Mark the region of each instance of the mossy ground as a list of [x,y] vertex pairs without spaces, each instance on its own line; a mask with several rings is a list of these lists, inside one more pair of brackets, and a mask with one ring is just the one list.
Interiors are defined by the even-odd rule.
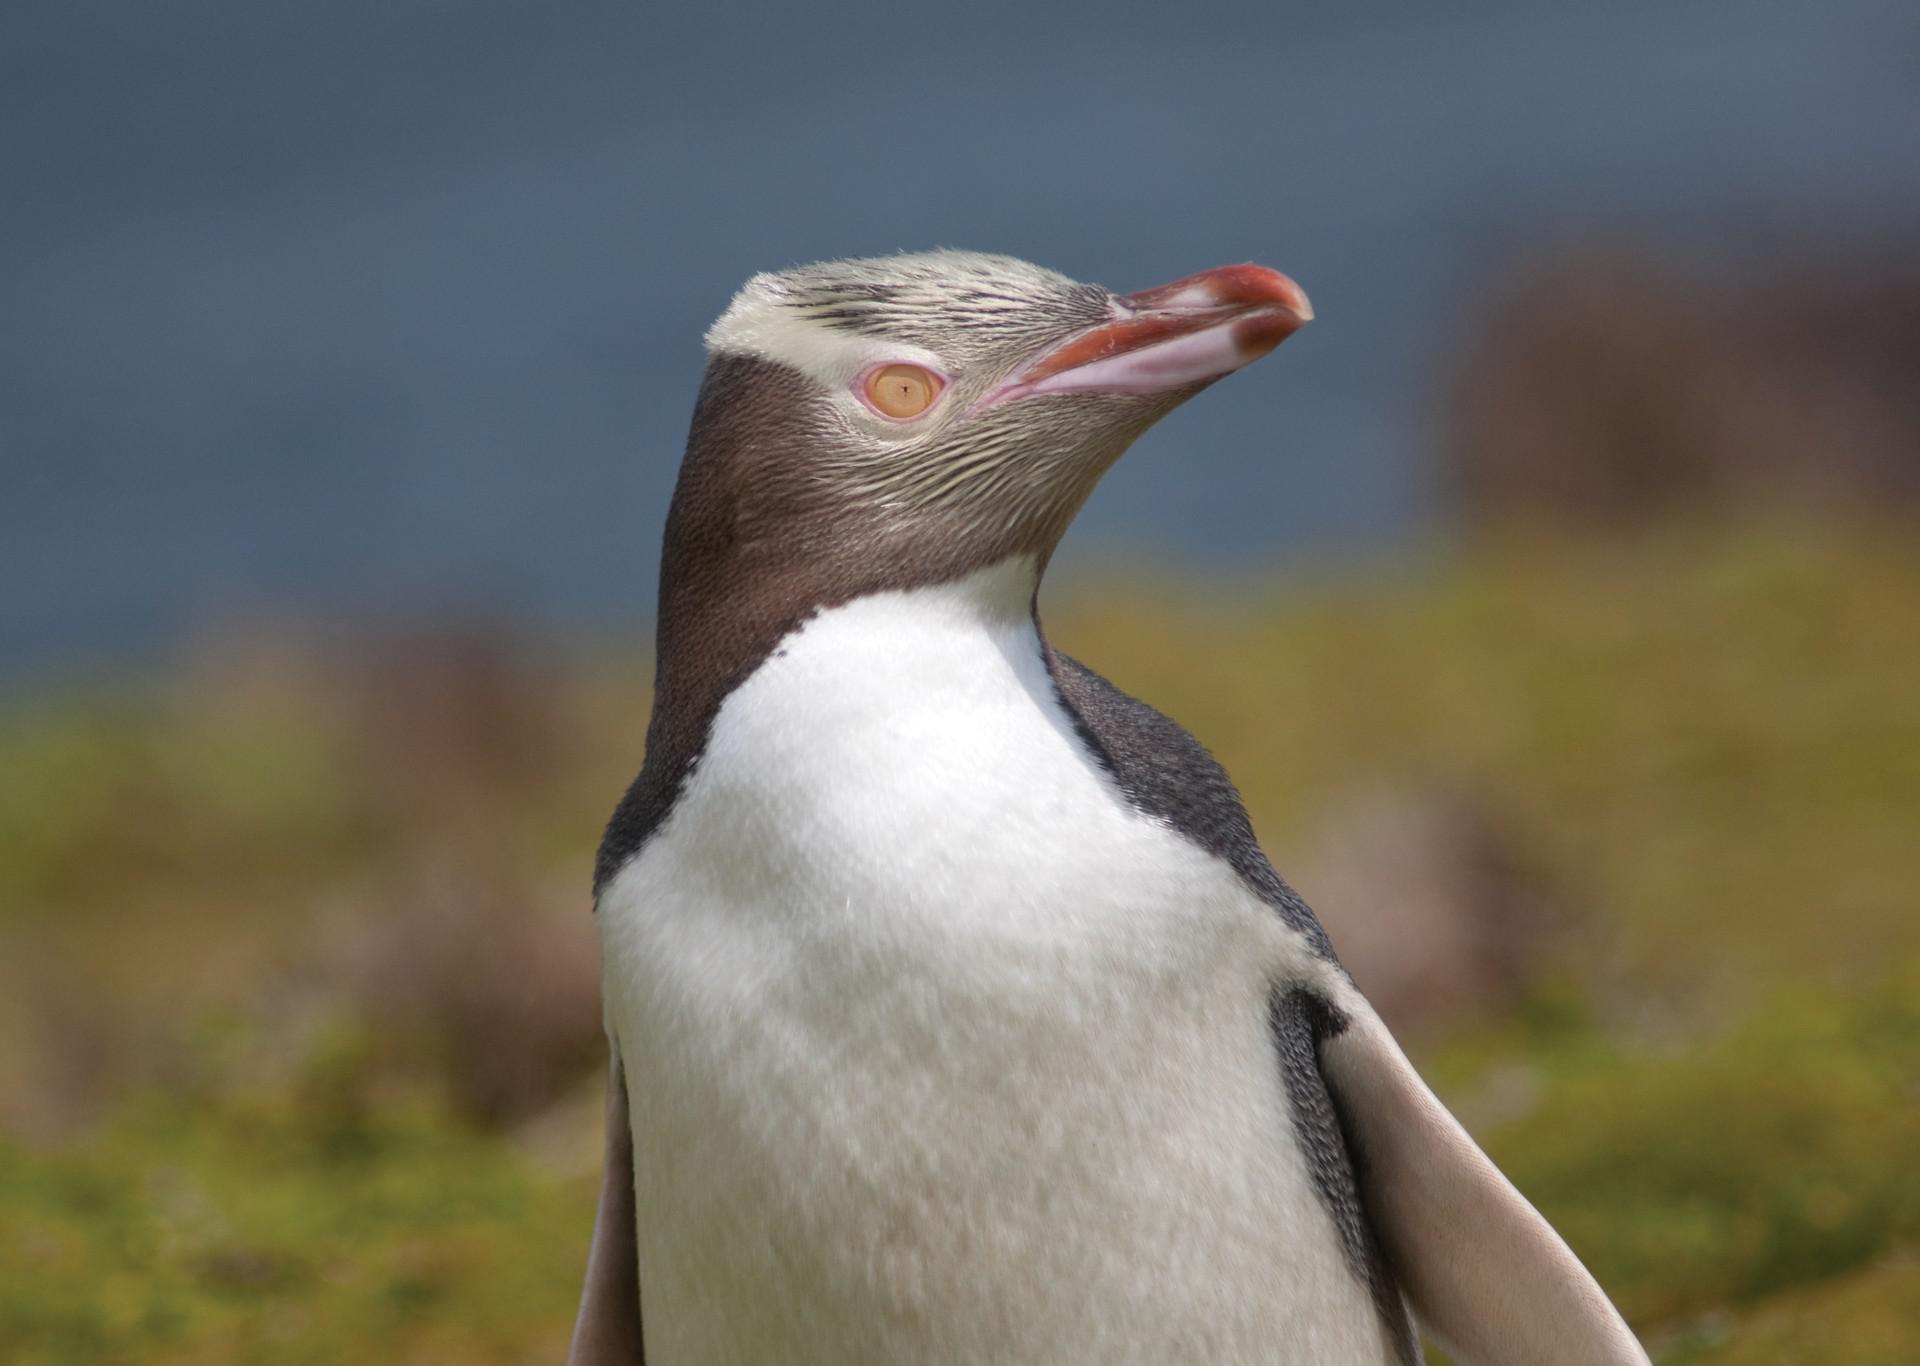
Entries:
[[[1089,583],[1049,604],[1049,630],[1064,646],[1186,722],[1223,757],[1283,870],[1327,793],[1376,777],[1468,785],[1516,811],[1588,913],[1522,998],[1422,1048],[1422,1065],[1504,1167],[1581,1251],[1665,1364],[1887,1366],[1920,1360],[1920,549],[1908,531],[1774,525],[1665,531],[1601,545],[1480,547],[1411,572],[1241,591],[1225,605],[1161,584]],[[297,654],[270,667],[203,666],[146,688],[17,699],[0,737],[0,1111],[18,1137],[0,1140],[0,1358],[10,1362],[555,1361],[564,1343],[593,1201],[598,1079],[575,1066],[532,1115],[477,1117],[440,1049],[407,1046],[378,999],[321,966],[317,943],[375,940],[439,856],[478,848],[529,891],[527,914],[578,928],[595,826],[638,756],[644,723],[644,662],[617,658],[540,672],[520,710],[490,700],[475,734],[531,727],[538,763],[431,760],[407,745],[437,714],[366,719]],[[418,779],[452,765],[457,796]]]

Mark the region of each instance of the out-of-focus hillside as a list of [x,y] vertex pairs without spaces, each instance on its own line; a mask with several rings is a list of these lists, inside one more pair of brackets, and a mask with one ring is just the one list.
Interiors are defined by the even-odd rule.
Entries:
[[1809,248],[1761,273],[1705,264],[1690,270],[1654,251],[1584,242],[1526,264],[1501,281],[1451,364],[1451,434],[1442,461],[1455,510],[1473,524],[1621,527],[1676,513],[1775,505],[1878,509],[1920,505],[1920,278],[1910,247],[1894,243],[1875,253]]
[[[1373,581],[1307,579],[1220,595],[1165,580],[1089,583],[1048,600],[1048,629],[1065,647],[1186,722],[1227,761],[1277,862],[1305,891],[1462,1117],[1593,1266],[1665,1363],[1909,1363],[1920,1335],[1920,700],[1920,548],[1909,528],[1772,517],[1644,529],[1601,542],[1491,541]],[[0,1352],[7,1362],[552,1361],[561,1353],[584,1253],[598,1160],[597,964],[586,890],[597,826],[640,758],[648,671],[642,658],[571,656],[481,636],[420,641],[398,634],[352,644],[260,639],[212,645],[164,684],[13,698],[0,722]]]

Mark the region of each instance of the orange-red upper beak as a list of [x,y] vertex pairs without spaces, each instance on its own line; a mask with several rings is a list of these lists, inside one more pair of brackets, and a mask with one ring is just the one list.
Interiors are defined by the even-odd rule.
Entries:
[[1117,299],[1115,320],[1079,334],[1039,356],[990,398],[994,402],[1045,393],[1084,391],[1151,393],[1209,383],[1262,357],[1314,316],[1306,294],[1288,276],[1255,264],[1222,266]]

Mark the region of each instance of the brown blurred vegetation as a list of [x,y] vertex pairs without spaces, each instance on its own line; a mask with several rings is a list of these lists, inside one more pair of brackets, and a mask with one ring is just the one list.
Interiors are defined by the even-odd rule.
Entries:
[[[1920,543],[1914,533],[1920,293],[1809,277],[1692,287],[1647,259],[1575,253],[1504,286],[1456,376],[1446,471],[1474,535],[1408,569],[1220,593],[1158,575],[1080,584],[1049,595],[1048,628],[1062,645],[1189,724],[1229,765],[1277,862],[1321,912],[1346,960],[1464,1118],[1598,1271],[1664,1363],[1910,1363],[1920,1351]],[[164,677],[14,697],[0,725],[0,1361],[550,1361],[559,1358],[585,1249],[598,1156],[599,965],[587,891],[597,830],[642,753],[648,660],[440,626],[344,639],[250,630],[207,642]]]
[[1762,275],[1684,273],[1650,250],[1618,245],[1573,247],[1528,266],[1497,287],[1452,376],[1444,473],[1457,508],[1475,525],[1541,524],[1574,529],[1621,528],[1671,514],[1774,507],[1915,511],[1920,504],[1920,273],[1909,248],[1845,257],[1850,267],[1826,265],[1811,251],[1804,270],[1777,264]]

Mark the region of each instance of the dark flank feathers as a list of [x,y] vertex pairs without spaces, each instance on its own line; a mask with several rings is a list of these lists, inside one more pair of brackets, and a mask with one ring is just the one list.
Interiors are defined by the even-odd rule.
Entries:
[[1177,723],[1059,651],[1047,647],[1047,663],[1059,695],[1084,742],[1137,809],[1164,822],[1227,863],[1323,958],[1335,959],[1331,943],[1310,908],[1274,870],[1257,841],[1238,794],[1226,772],[1201,743]]
[[[1309,907],[1275,871],[1256,840],[1246,812],[1228,775],[1201,743],[1177,723],[1049,645],[1046,663],[1082,740],[1137,809],[1164,822],[1227,863],[1325,959],[1337,961],[1325,932]],[[1302,988],[1280,987],[1271,999],[1269,1022],[1298,1137],[1312,1179],[1356,1273],[1368,1287],[1403,1366],[1418,1366],[1422,1355],[1389,1264],[1366,1218],[1350,1150],[1320,1066],[1319,1045],[1345,1029],[1348,1021],[1319,994]]]
[[1419,1366],[1424,1358],[1393,1272],[1362,1204],[1356,1156],[1320,1067],[1320,1043],[1346,1029],[1347,1021],[1324,997],[1303,988],[1276,988],[1269,1006],[1269,1024],[1292,1109],[1295,1132],[1314,1184],[1336,1227],[1351,1265],[1366,1283],[1402,1366]]

